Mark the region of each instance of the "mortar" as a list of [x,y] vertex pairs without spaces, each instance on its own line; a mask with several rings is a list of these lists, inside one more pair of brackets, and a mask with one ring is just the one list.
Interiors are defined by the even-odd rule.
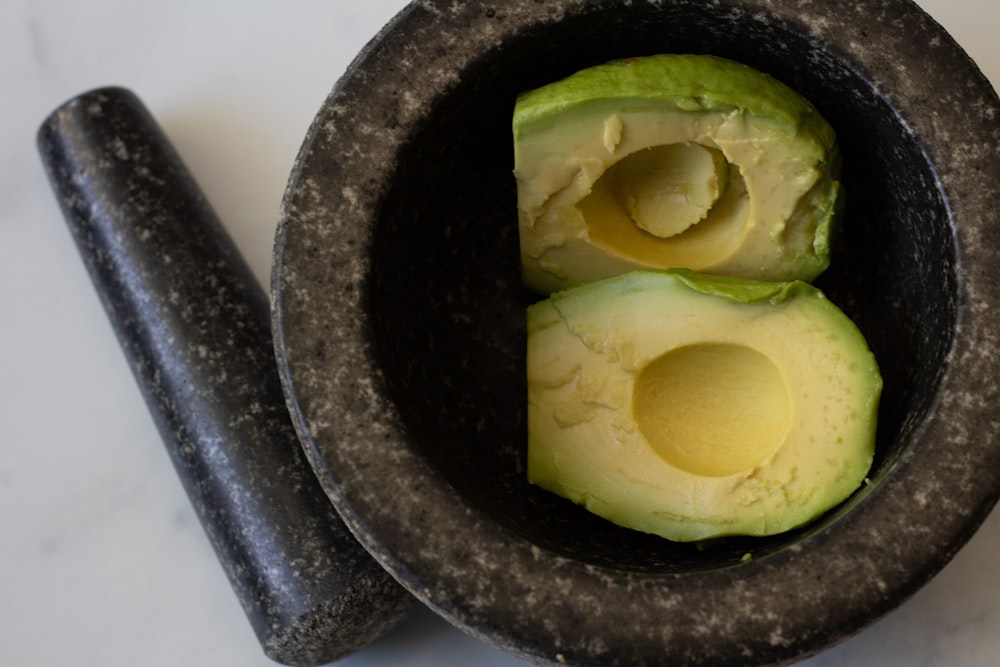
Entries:
[[[281,375],[300,436],[330,498],[363,546],[414,595],[461,628],[516,655],[543,664],[618,665],[689,664],[774,664],[800,659],[849,636],[902,602],[943,566],[985,517],[997,497],[995,309],[998,236],[997,99],[990,85],[944,30],[910,2],[673,2],[418,3],[405,11],[363,52],[323,106],[305,142],[286,193],[273,267],[273,321]],[[768,72],[808,97],[836,129],[842,150],[847,204],[831,267],[816,283],[859,324],[879,362],[885,381],[875,459],[868,484],[814,524],[782,536],[682,545],[619,528],[525,482],[524,308],[532,297],[520,287],[510,125],[516,94],[610,59],[660,53],[716,53]]]

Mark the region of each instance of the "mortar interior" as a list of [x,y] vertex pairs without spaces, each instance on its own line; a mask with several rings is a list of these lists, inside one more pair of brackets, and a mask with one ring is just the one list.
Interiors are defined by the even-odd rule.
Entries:
[[[914,443],[934,401],[956,325],[958,266],[948,208],[920,141],[909,130],[905,119],[868,80],[832,49],[808,37],[799,27],[713,3],[663,5],[600,3],[553,23],[536,26],[483,53],[460,73],[456,83],[411,130],[399,154],[391,185],[380,202],[366,294],[373,342],[384,377],[412,440],[430,463],[466,500],[505,528],[544,549],[603,567],[650,573],[683,573],[734,566],[751,549],[757,558],[790,547],[815,531],[826,530],[885,479],[902,453]],[[841,148],[847,203],[830,268],[815,283],[856,322],[876,355],[885,381],[871,482],[839,507],[806,528],[770,538],[730,538],[706,544],[677,544],[612,525],[564,500],[527,484],[525,473],[524,307],[534,299],[520,284],[510,120],[516,94],[613,58],[666,53],[709,53],[737,60],[774,75],[810,99],[835,128]]]

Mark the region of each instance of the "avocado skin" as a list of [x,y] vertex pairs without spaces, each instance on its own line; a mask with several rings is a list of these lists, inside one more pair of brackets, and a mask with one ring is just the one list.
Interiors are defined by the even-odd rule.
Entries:
[[519,94],[513,121],[514,137],[544,129],[569,110],[584,112],[587,105],[613,104],[614,108],[623,109],[656,106],[686,111],[729,111],[739,108],[760,119],[770,119],[790,132],[814,137],[823,151],[833,151],[836,144],[835,132],[813,105],[792,89],[770,75],[738,62],[712,55],[661,54],[636,58],[625,58],[581,70],[553,85],[545,86]]

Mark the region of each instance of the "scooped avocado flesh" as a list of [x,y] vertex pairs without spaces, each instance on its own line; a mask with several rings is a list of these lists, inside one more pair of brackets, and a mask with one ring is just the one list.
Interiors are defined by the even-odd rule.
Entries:
[[683,542],[733,535],[771,536],[806,524],[844,500],[862,484],[871,466],[882,381],[875,359],[855,324],[816,288],[803,282],[766,282],[680,270],[637,271],[559,292],[529,307],[527,351],[528,407],[528,481],[562,496],[619,525]]
[[834,132],[810,102],[776,79],[739,63],[708,55],[660,55],[617,61],[583,70],[567,78],[518,96],[513,116],[514,156],[523,278],[527,286],[543,294],[636,269],[682,267],[702,272],[776,281],[815,279],[829,264],[829,239],[843,195],[838,177],[839,157]]

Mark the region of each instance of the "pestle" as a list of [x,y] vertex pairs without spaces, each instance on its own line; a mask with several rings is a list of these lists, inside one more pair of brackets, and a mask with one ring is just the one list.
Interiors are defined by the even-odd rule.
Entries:
[[267,297],[180,159],[142,102],[128,89],[112,87],[87,92],[66,102],[47,117],[37,133],[37,144],[52,187],[88,271],[184,487],[266,655],[280,664],[316,665],[342,658],[377,639],[405,616],[413,600],[354,540],[325,496],[299,444],[285,404],[273,354]]

